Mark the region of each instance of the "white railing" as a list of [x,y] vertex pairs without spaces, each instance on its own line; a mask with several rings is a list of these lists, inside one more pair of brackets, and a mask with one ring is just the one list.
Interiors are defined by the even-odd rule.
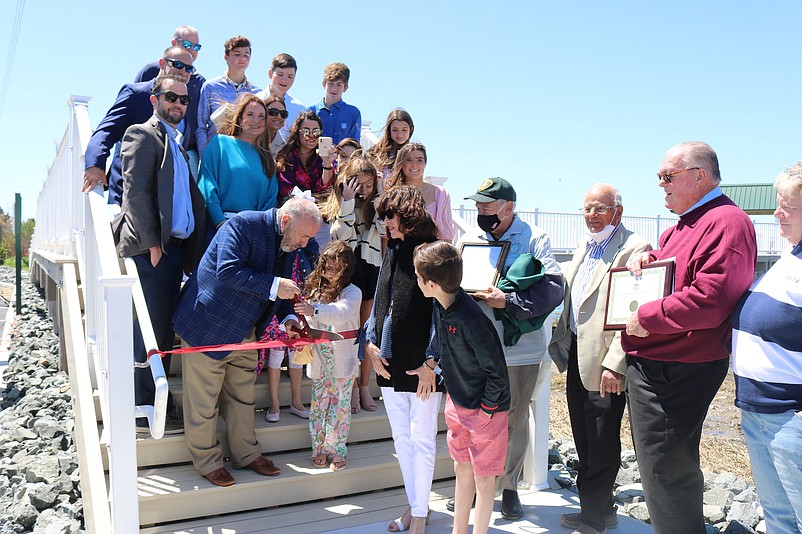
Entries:
[[[69,100],[70,123],[62,139],[37,204],[37,223],[31,246],[33,261],[46,263],[54,258],[77,260],[84,297],[85,318],[81,329],[80,309],[68,309],[71,341],[67,350],[82,352],[73,356],[87,379],[74,379],[81,391],[73,392],[76,397],[91,399],[92,389],[97,388],[104,432],[98,441],[95,411],[84,402],[76,414],[79,452],[95,470],[83,474],[87,468],[82,464],[82,485],[91,502],[86,505],[87,527],[90,532],[134,533],[139,531],[139,517],[135,431],[134,423],[137,416],[148,417],[154,439],[163,435],[168,383],[158,354],[151,358],[151,368],[157,387],[156,406],[134,406],[133,365],[133,307],[139,316],[147,351],[157,347],[135,269],[126,274],[121,270],[110,229],[110,211],[100,187],[86,194],[81,193],[85,149],[92,133],[88,113],[88,98],[74,96]],[[77,307],[77,284],[69,281],[76,277],[65,270],[63,291],[75,291],[76,295],[66,295],[63,306]],[[102,462],[91,461],[99,452],[100,443],[107,448],[109,463],[108,487],[104,478]]]
[[[569,252],[573,251],[587,230],[582,213],[548,212],[536,209],[531,211],[516,210],[516,214],[524,221],[537,226],[546,232],[550,239],[554,252]],[[677,218],[657,216],[625,216],[622,221],[627,228],[647,238],[654,247],[658,244],[660,235],[666,230],[677,223]],[[779,236],[779,225],[775,222],[753,222],[757,237],[758,253],[762,255],[778,254],[788,244]],[[477,228],[477,210],[473,207],[460,206],[452,208],[455,221],[458,215],[468,231]],[[460,224],[455,224],[461,231]]]

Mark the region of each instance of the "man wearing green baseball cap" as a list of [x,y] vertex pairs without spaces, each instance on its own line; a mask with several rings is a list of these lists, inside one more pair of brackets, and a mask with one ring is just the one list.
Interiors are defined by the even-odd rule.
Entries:
[[[564,297],[563,280],[560,268],[553,255],[549,238],[542,230],[521,220],[515,213],[516,192],[511,184],[503,178],[495,177],[481,181],[475,194],[465,198],[475,201],[478,212],[477,221],[481,234],[463,236],[462,241],[510,241],[510,246],[502,273],[506,275],[508,269],[522,255],[528,253],[545,267],[545,276],[524,290],[505,292],[497,287],[490,287],[474,294],[485,314],[493,321],[500,339],[504,339],[503,323],[495,318],[494,309],[507,310],[519,320],[533,319],[549,313],[561,303]],[[550,364],[546,354],[551,332],[549,324],[536,330],[523,334],[515,345],[503,347],[510,381],[511,405],[508,414],[508,428],[509,440],[504,474],[497,481],[502,493],[502,515],[505,519],[516,520],[523,516],[524,512],[516,490],[522,474],[526,452],[532,446],[529,442],[529,403],[534,391],[541,363]]]

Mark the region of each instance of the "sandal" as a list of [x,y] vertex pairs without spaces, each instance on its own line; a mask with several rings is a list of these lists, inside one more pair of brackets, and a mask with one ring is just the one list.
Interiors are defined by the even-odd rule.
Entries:
[[343,456],[339,455],[334,455],[331,459],[330,467],[332,471],[337,471],[345,469],[347,465],[347,461]]
[[317,454],[319,455],[314,455],[312,458],[312,463],[316,466],[320,467],[324,467],[327,465],[328,461],[328,456],[325,454]]
[[351,414],[357,414],[361,411],[359,399],[359,389],[356,387],[352,388],[351,401]]
[[[400,517],[393,520],[388,526],[388,531],[393,532],[401,532],[409,530],[410,525],[412,516],[411,515],[411,508],[408,508],[404,515]],[[404,519],[406,519],[406,524],[404,524]]]
[[373,399],[368,386],[359,386],[359,395],[361,402],[362,409],[369,412],[377,411],[377,407]]

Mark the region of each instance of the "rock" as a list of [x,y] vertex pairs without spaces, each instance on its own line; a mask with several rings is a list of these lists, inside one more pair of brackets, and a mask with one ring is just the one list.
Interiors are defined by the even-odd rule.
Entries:
[[633,467],[625,469],[619,469],[619,470],[616,476],[615,484],[619,486],[624,486],[634,484],[640,482],[640,477],[639,473],[636,462]]
[[734,502],[730,508],[726,519],[731,522],[737,522],[750,528],[754,527],[758,523],[760,519],[758,511],[758,504],[754,503]]
[[753,503],[758,501],[758,497],[756,491],[754,487],[748,487],[737,495],[736,495],[734,500],[737,502]]
[[714,524],[722,522],[726,517],[724,506],[705,504],[703,507],[703,514],[705,519],[711,523]]
[[733,492],[723,488],[713,488],[713,489],[706,491],[703,496],[703,503],[706,505],[720,507],[722,510],[733,502],[734,498]]
[[52,484],[46,485],[42,484],[30,490],[28,494],[31,503],[37,510],[41,511],[51,507],[55,504],[59,495],[58,484]]
[[26,528],[33,526],[37,519],[39,512],[26,498],[24,501],[20,501],[13,509],[13,514],[15,518],[15,522]]
[[26,474],[26,479],[30,482],[42,482],[40,481],[51,482],[57,480],[60,474],[59,463],[58,458],[50,456],[46,457],[34,458],[29,462]]
[[634,518],[644,522],[649,522],[649,515],[647,507],[643,501],[638,503],[629,504],[625,506],[625,510],[627,514]]

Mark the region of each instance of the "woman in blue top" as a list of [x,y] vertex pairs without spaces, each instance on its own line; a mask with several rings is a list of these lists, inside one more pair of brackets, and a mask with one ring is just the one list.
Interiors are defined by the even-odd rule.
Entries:
[[269,140],[266,126],[267,108],[264,102],[253,94],[247,93],[238,98],[231,113],[227,116],[225,124],[217,136],[211,139],[203,154],[198,185],[206,201],[207,212],[210,220],[210,238],[223,223],[233,214],[247,210],[264,211],[277,206],[278,181],[276,175],[276,163],[269,149]]

